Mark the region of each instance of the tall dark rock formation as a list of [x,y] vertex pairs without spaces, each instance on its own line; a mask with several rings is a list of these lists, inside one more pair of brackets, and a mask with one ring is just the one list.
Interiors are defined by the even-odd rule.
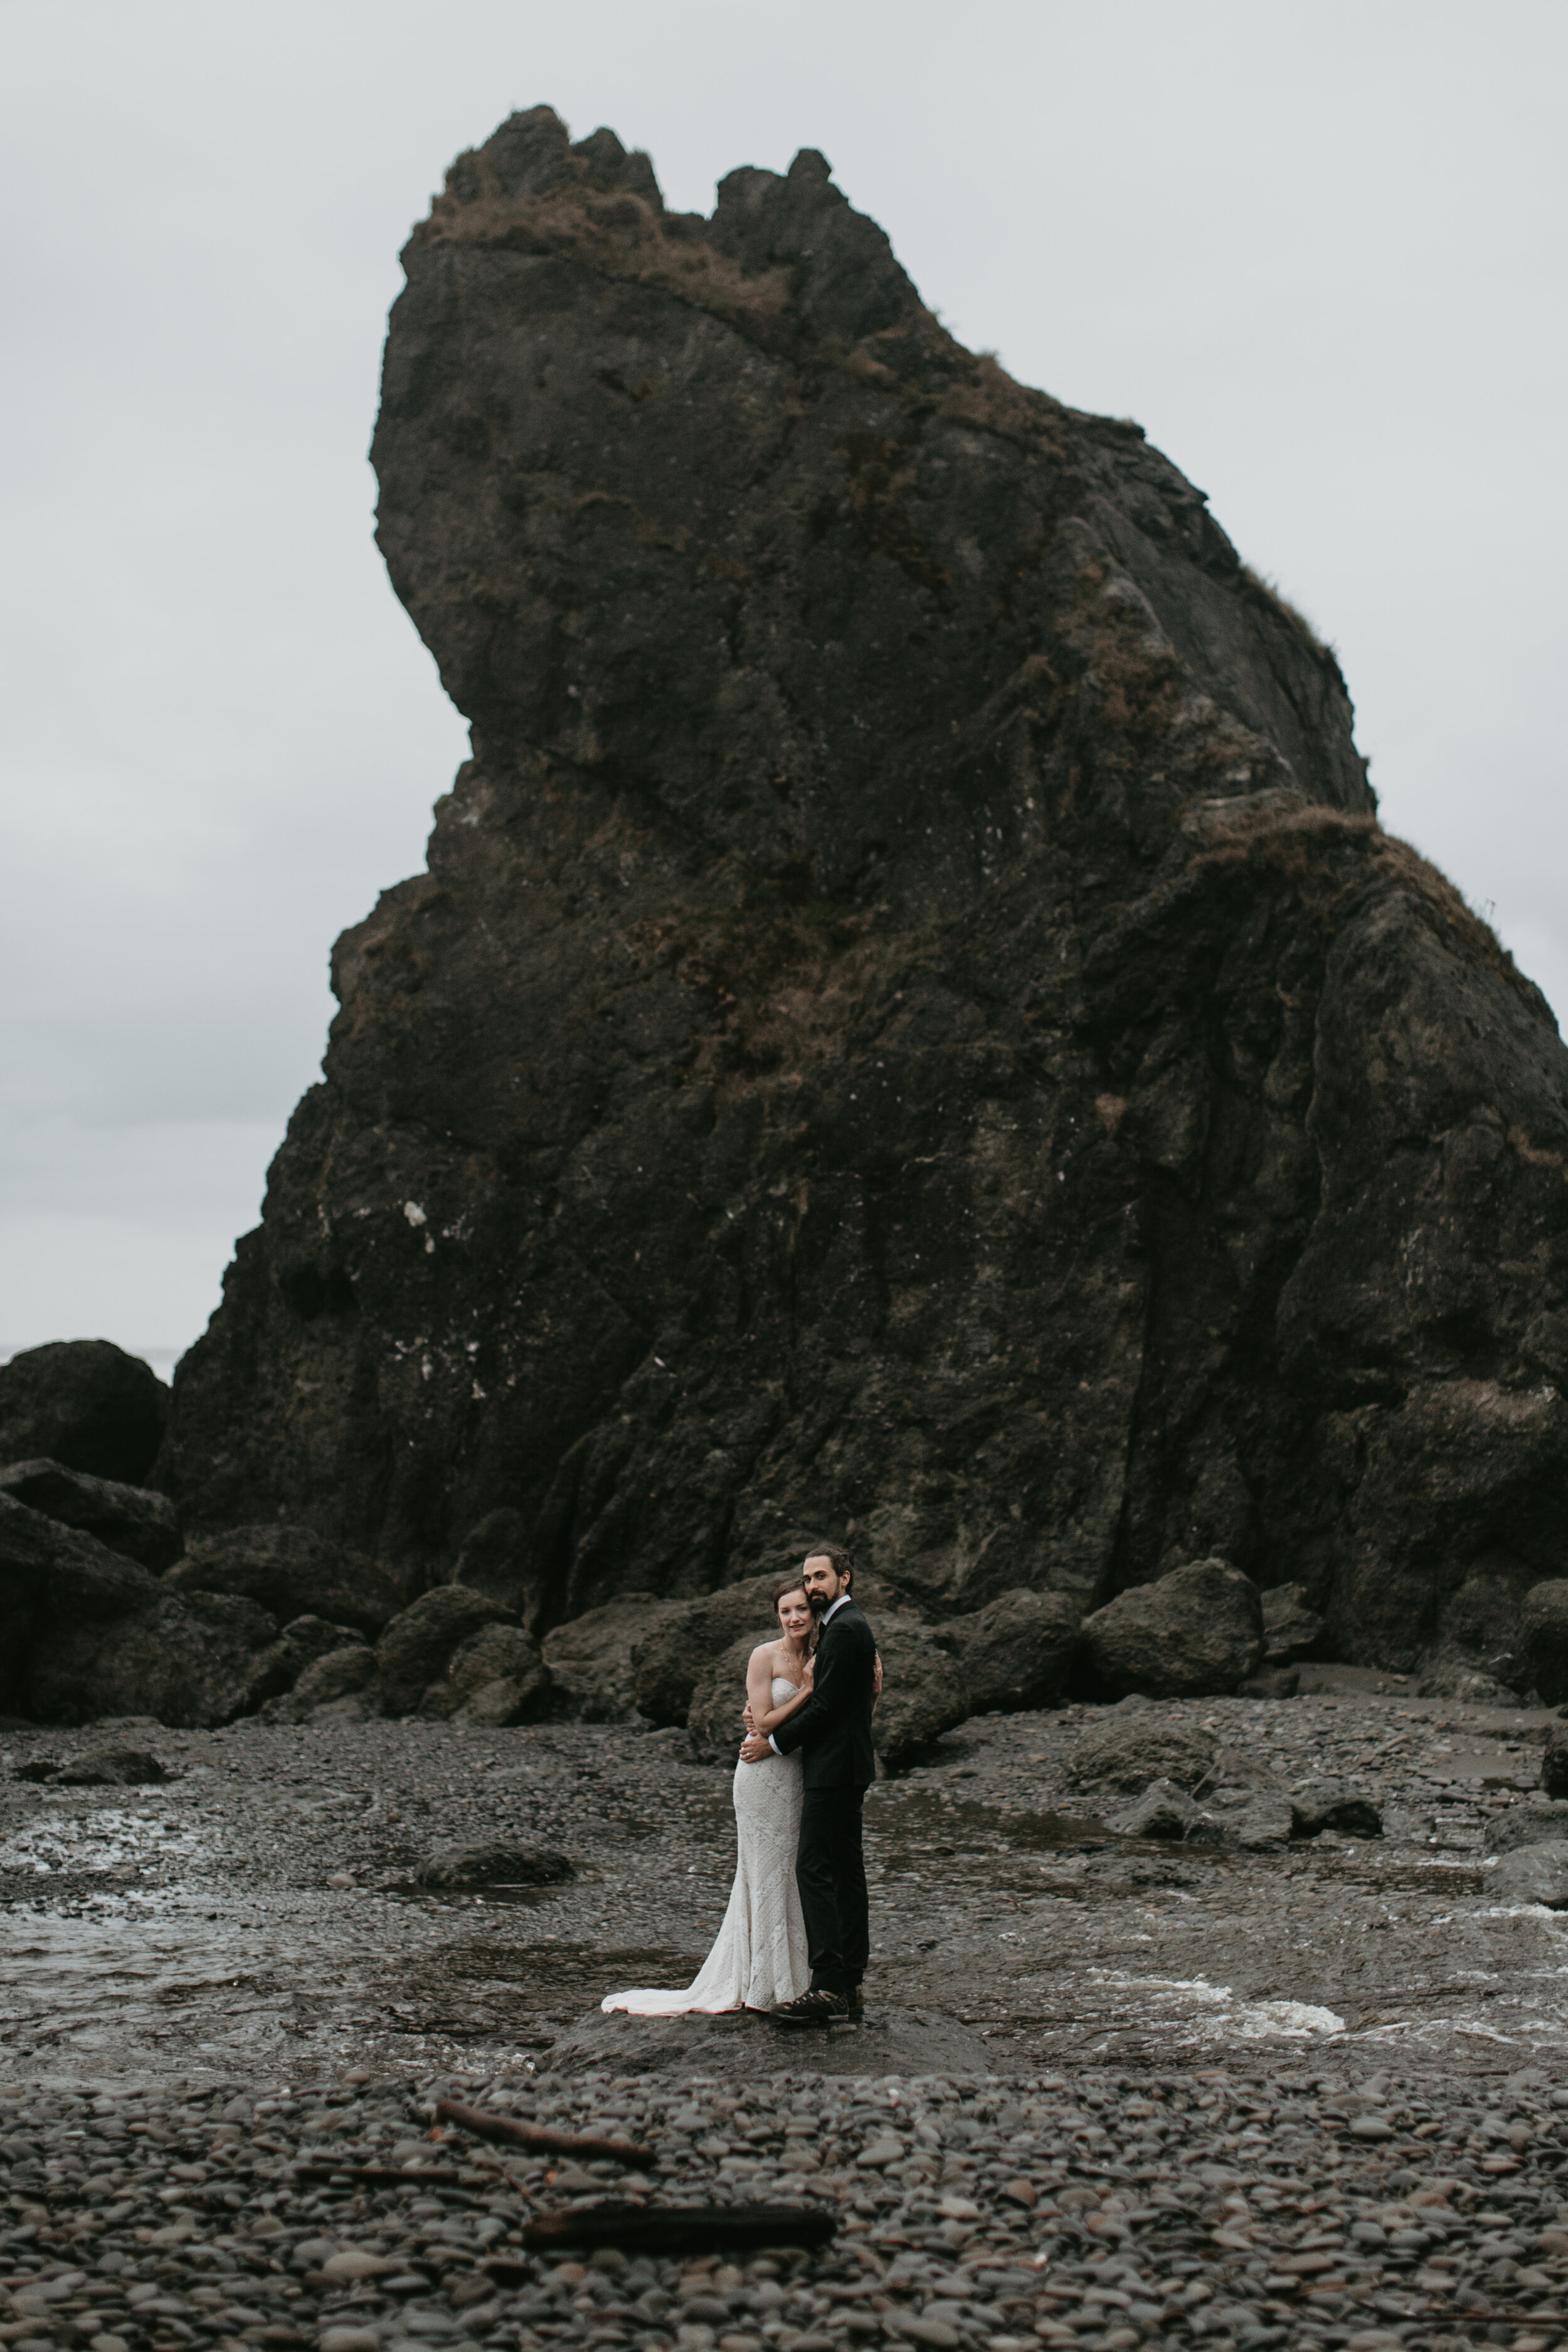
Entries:
[[839,1531],[912,1600],[971,1610],[1019,1584],[1095,1601],[1197,1555],[1306,1586],[1348,1652],[1396,1663],[1564,1564],[1568,1422],[1568,1062],[1548,1008],[1442,877],[1378,828],[1336,661],[1239,562],[1199,493],[1130,425],[1073,412],[954,344],[816,154],[725,180],[712,218],[666,214],[647,159],[535,110],[463,158],[405,252],[374,451],[390,574],[472,727],[474,755],[437,809],[427,866],[339,942],[327,1074],[300,1106],[210,1330],[181,1367],[161,1478],[197,1528],[288,1517],[419,1578],[469,1558],[515,1562],[538,1625],[628,1591],[688,1593],[758,1571],[808,1530]]

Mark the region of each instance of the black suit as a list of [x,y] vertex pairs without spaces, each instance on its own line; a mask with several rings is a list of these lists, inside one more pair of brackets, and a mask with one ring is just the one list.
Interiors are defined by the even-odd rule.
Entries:
[[802,1749],[805,1790],[795,1871],[808,1943],[813,1989],[842,1991],[862,1980],[868,1957],[868,1907],[862,1852],[861,1811],[865,1790],[876,1777],[871,1727],[876,1649],[873,1633],[852,1598],[835,1609],[821,1630],[811,1697],[773,1734],[774,1747],[784,1755]]

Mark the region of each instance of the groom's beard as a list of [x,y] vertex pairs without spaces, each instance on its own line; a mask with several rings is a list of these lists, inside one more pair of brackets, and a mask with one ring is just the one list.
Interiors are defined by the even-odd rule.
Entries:
[[827,1595],[816,1592],[807,1593],[808,1605],[814,1618],[821,1618],[828,1605]]

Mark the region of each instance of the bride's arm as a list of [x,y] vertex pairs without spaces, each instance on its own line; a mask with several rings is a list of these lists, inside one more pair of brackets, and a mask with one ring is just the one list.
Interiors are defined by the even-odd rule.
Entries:
[[815,1660],[807,1658],[802,1669],[803,1685],[797,1694],[777,1707],[772,1705],[773,1657],[771,1645],[764,1645],[752,1652],[748,1666],[746,1718],[749,1728],[765,1737],[806,1702],[812,1692]]

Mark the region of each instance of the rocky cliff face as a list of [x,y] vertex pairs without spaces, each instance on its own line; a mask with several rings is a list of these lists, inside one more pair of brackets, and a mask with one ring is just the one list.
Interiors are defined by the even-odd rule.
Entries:
[[461,159],[405,253],[374,444],[385,560],[473,732],[474,756],[438,808],[427,866],[339,942],[326,1077],[300,1103],[210,1331],[181,1366],[159,1478],[198,1529],[287,1517],[421,1581],[468,1558],[510,1585],[534,1632],[629,1591],[689,1595],[765,1569],[807,1533],[842,1531],[912,1605],[973,1612],[1016,1587],[1058,1590],[1085,1608],[1205,1553],[1306,1592],[1342,1652],[1390,1663],[1503,1622],[1524,1586],[1563,1570],[1568,1431],[1568,1062],[1548,1008],[1445,880],[1378,828],[1336,661],[1243,566],[1198,492],[1131,425],[1075,413],[955,344],[816,154],[726,179],[711,219],[665,213],[647,160],[536,109]]

